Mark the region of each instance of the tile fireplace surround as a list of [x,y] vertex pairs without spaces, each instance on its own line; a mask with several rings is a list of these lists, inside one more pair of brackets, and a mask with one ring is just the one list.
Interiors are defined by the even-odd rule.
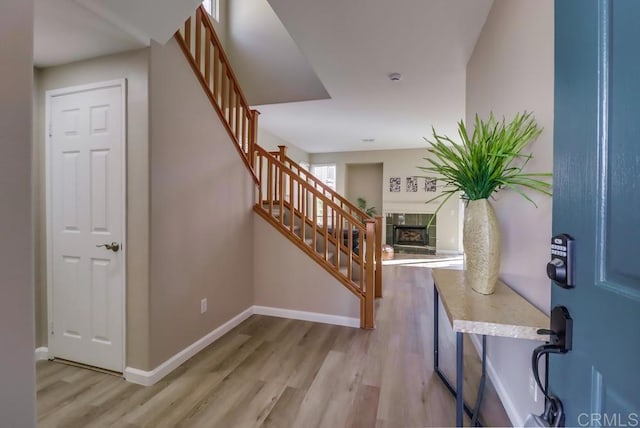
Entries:
[[[435,219],[427,230],[424,228],[435,214],[399,213],[387,213],[385,217],[386,221],[386,244],[394,246],[396,252],[404,253],[425,254],[435,254],[436,242],[436,224]],[[426,234],[427,246],[424,245],[424,240]],[[409,226],[417,226],[415,229]],[[393,226],[401,226],[395,228]]]

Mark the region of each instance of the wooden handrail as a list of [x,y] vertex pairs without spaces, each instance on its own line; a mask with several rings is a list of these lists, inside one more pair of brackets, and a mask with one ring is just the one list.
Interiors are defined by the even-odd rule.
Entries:
[[[326,199],[328,205],[335,210],[345,211],[344,215],[346,216],[348,220],[355,222],[357,227],[364,233],[366,229],[362,223],[361,219],[353,215],[345,210],[334,201],[328,198],[325,194],[304,181],[303,181],[305,177],[303,178],[292,169],[269,152],[260,146],[256,146],[255,149],[257,154],[261,156],[270,158],[271,162],[276,165],[284,171],[289,171],[291,175],[300,177],[300,183],[308,188],[308,190],[318,197]],[[319,180],[311,175],[310,176],[317,180]]]
[[237,78],[230,65],[231,63],[228,58],[216,33],[212,22],[210,17],[203,5],[198,6],[198,12],[202,17],[202,21],[205,26],[209,29],[211,35],[215,46],[220,46],[220,55],[224,63],[228,66],[228,70],[231,77],[231,79],[234,83],[234,87],[238,89],[242,104],[246,106],[250,106],[249,105],[240,87],[239,82]]
[[[231,138],[250,172],[255,182],[259,183],[253,168],[253,149],[257,143],[257,123],[259,112],[251,109],[243,93],[220,41],[217,36],[210,18],[202,5],[195,10],[195,20],[190,16],[186,21],[184,27],[175,33],[175,38],[196,75]],[[195,21],[195,31],[192,29]]]
[[351,202],[339,193],[324,183],[289,157],[286,157],[284,161],[289,164],[289,168],[297,170],[298,174],[300,175],[304,174],[306,178],[314,182],[315,185],[321,187],[324,191],[329,193],[333,198],[339,200],[344,210],[346,205],[351,214],[355,214],[361,217],[363,221],[372,217]]

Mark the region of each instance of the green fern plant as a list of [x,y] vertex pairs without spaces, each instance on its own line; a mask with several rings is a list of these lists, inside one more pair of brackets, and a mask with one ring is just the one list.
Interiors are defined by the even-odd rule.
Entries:
[[443,199],[435,211],[436,215],[444,204],[454,195],[461,192],[463,199],[470,200],[487,199],[502,188],[512,189],[536,206],[535,202],[523,191],[527,189],[551,196],[551,184],[543,180],[552,177],[552,173],[526,173],[522,171],[532,158],[532,154],[523,154],[523,150],[542,133],[531,112],[517,113],[512,122],[506,123],[504,119],[497,121],[491,113],[488,121],[483,121],[476,114],[473,133],[470,137],[463,121],[458,122],[458,132],[461,143],[456,142],[446,136],[440,135],[432,127],[433,139],[424,138],[430,145],[429,151],[435,156],[423,159],[430,165],[425,167],[417,167],[423,171],[436,174],[436,179],[443,183],[442,192],[426,202]]

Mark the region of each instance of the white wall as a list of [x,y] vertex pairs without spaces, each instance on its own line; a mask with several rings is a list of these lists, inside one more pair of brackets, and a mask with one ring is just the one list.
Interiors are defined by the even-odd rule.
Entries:
[[[417,193],[406,193],[406,178],[410,176],[423,176],[427,174],[418,169],[418,166],[428,166],[424,158],[428,156],[427,143],[423,149],[387,150],[324,153],[310,154],[310,160],[312,164],[336,163],[336,190],[346,196],[346,173],[348,164],[383,163],[382,204],[382,211],[379,211],[379,215],[390,212],[419,213],[433,213],[440,202],[438,201],[425,204],[426,201],[437,195],[437,193],[425,192],[419,188]],[[436,219],[437,235],[436,251],[443,252],[459,252],[459,246],[458,201],[453,198],[441,209]],[[400,193],[389,192],[389,177],[402,177],[402,188]]]
[[263,128],[258,127],[258,137],[257,141],[260,146],[269,151],[275,151],[279,150],[278,146],[283,145],[287,146],[287,156],[289,157],[298,163],[305,162],[309,163],[309,154],[295,145],[282,139]]
[[[512,117],[516,113],[524,110],[533,111],[540,126],[544,127],[544,132],[531,148],[534,158],[526,169],[531,172],[552,172],[554,81],[554,5],[552,0],[496,0],[467,67],[467,122],[472,123],[475,112],[486,118],[491,110],[498,116]],[[551,235],[551,197],[529,193],[538,205],[538,209],[512,191],[501,191],[494,204],[500,222],[503,240],[500,277],[520,294],[543,311],[548,312],[550,303],[550,283],[545,274],[545,266],[549,255],[548,242]],[[519,425],[528,413],[541,411],[541,401],[535,404],[529,393],[530,357],[532,349],[539,343],[525,341],[491,338],[488,345],[489,359],[497,371],[504,395],[503,402],[514,424]]]
[[0,5],[0,100],[0,242],[0,315],[0,425],[8,427],[34,427],[36,417],[34,367],[34,307],[31,176],[33,71],[33,0],[1,0]]

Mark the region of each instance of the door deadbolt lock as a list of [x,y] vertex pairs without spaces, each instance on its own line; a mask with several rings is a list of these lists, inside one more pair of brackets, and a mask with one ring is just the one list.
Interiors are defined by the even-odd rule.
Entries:
[[120,248],[120,244],[116,242],[112,242],[111,244],[106,244],[96,245],[96,247],[104,247],[108,250],[112,251],[115,253],[117,253],[118,252]]

